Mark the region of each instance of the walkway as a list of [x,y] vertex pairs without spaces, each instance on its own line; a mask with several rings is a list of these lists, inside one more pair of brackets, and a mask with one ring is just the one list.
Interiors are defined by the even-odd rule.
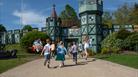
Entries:
[[43,66],[43,60],[45,59],[38,59],[33,61],[32,61],[17,67],[1,74],[0,77],[138,77],[138,70],[136,69],[135,69],[128,67],[117,64],[102,60],[98,60],[92,61],[92,59],[88,59],[88,60],[87,64],[83,59],[79,59],[79,63],[78,65],[74,65],[72,62],[72,60],[66,60],[65,64],[66,66],[62,68],[57,67],[56,69],[56,66],[58,66],[58,62],[56,62],[53,60],[50,62],[54,63],[50,66],[53,67],[49,69],[45,66]]

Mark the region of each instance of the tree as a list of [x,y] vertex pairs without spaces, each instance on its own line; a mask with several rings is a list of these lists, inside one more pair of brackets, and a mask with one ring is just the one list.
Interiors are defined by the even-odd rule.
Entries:
[[130,22],[135,25],[137,25],[138,23],[138,3],[135,3],[134,7],[133,7],[131,12],[130,15]]
[[129,17],[130,19],[130,14],[131,10],[127,3],[125,3],[125,4],[121,6],[121,7],[117,9],[118,10],[114,12],[115,22],[115,24],[130,24]]
[[68,4],[65,6],[65,10],[62,11],[59,17],[60,17],[62,21],[62,25],[67,26],[74,26],[79,25],[79,20],[77,14],[73,8]]
[[102,23],[106,25],[108,25],[108,27],[111,27],[113,23],[112,14],[109,12],[107,11],[103,13],[102,20],[103,20]]
[[37,31],[32,31],[30,32],[29,32],[24,36],[21,38],[20,43],[22,47],[28,49],[26,48],[31,47],[34,41],[34,40],[39,39],[43,40],[41,41],[46,41],[44,40],[50,37],[45,33]]
[[109,34],[101,43],[101,52],[102,54],[114,52],[112,53],[119,53],[122,47],[123,41],[124,40],[119,39],[115,36],[117,36],[117,33],[116,32]]
[[23,31],[24,30],[32,31],[33,30],[31,25],[26,25],[23,27]]
[[1,23],[0,25],[0,32],[5,32],[6,30],[6,29]]

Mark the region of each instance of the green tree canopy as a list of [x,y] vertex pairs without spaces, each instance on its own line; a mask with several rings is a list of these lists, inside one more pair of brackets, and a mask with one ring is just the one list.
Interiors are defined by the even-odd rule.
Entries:
[[20,41],[21,46],[25,48],[31,47],[33,44],[34,40],[39,39],[43,40],[41,41],[46,41],[44,40],[50,37],[45,33],[37,31],[32,31],[27,33],[25,33],[27,34],[23,36]]
[[138,25],[138,3],[135,3],[134,7],[132,8],[132,12],[130,14],[130,22],[135,25]]
[[129,22],[130,18],[130,14],[131,10],[127,3],[125,3],[125,4],[121,6],[121,7],[117,9],[118,10],[114,12],[115,24],[130,24],[130,20]]
[[102,17],[103,21],[101,22],[105,25],[108,25],[108,27],[111,27],[113,23],[112,14],[110,12],[106,11],[107,12],[104,12]]
[[32,26],[30,25],[26,25],[23,27],[23,31],[24,30],[32,31]]
[[1,23],[0,25],[0,32],[5,32],[6,30],[6,29]]
[[62,21],[62,25],[69,26],[75,26],[80,24],[78,24],[79,22],[78,17],[76,12],[75,12],[74,8],[72,8],[68,3],[65,7],[65,8],[61,13],[59,16],[60,17]]
[[65,10],[62,11],[60,15],[60,18],[63,19],[78,19],[77,14],[74,9],[75,8],[72,8],[68,3],[65,7]]

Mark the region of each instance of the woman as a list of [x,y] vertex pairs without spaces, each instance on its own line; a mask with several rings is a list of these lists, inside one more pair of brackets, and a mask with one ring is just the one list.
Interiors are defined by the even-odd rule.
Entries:
[[84,44],[84,48],[85,58],[87,61],[88,55],[88,51],[89,45],[88,41],[85,41]]
[[57,48],[57,53],[56,60],[59,61],[60,61],[60,63],[59,67],[60,67],[64,66],[65,56],[67,52],[66,47],[65,49],[64,44],[61,40],[60,43]]

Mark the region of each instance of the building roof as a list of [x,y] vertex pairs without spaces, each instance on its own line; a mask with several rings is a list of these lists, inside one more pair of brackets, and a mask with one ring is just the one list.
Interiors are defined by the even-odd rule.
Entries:
[[56,18],[57,18],[57,16],[55,8],[55,4],[53,4],[53,8],[51,13],[51,17]]
[[65,19],[63,20],[62,21],[62,22],[60,26],[63,27],[69,27],[78,26],[79,28],[79,21],[75,20],[77,21],[70,19],[72,20]]

